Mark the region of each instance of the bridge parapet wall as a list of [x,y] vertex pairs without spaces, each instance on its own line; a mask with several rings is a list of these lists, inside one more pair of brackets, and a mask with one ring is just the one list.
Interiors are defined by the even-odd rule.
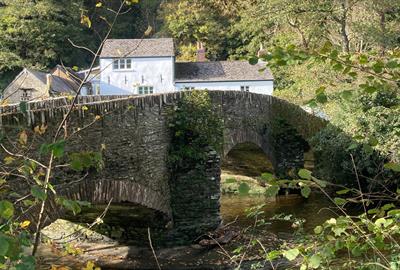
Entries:
[[[114,202],[134,202],[162,212],[172,218],[176,226],[170,236],[185,235],[182,239],[189,241],[195,235],[217,227],[220,221],[219,204],[220,166],[218,153],[210,154],[209,163],[200,171],[195,168],[188,174],[179,176],[175,182],[171,182],[167,161],[171,140],[168,125],[168,113],[170,108],[176,105],[185,92],[168,93],[142,96],[91,96],[79,97],[67,125],[68,140],[66,146],[66,153],[85,151],[101,151],[105,167],[100,171],[92,170],[81,184],[72,186],[62,194],[73,199],[89,200],[95,203],[104,203],[112,198]],[[299,107],[274,97],[246,92],[230,91],[208,91],[216,112],[219,112],[224,121],[224,148],[221,156],[226,155],[236,144],[244,142],[253,142],[261,147],[277,168],[282,164],[287,167],[301,165],[301,160],[292,152],[301,153],[301,149],[290,149],[291,142],[274,138],[274,120],[283,119],[297,130],[306,140],[326,125],[325,121],[306,112]],[[42,143],[51,141],[58,124],[68,111],[72,101],[65,97],[45,101],[31,102],[26,105],[26,112],[22,112],[19,105],[0,107],[0,130],[8,136],[15,137],[19,130],[14,127],[29,127],[29,140],[36,148]],[[55,171],[57,184],[63,185],[81,179],[83,175],[66,168]],[[32,128],[42,124],[47,124],[47,132],[42,138],[36,139]],[[4,153],[0,153],[0,158],[4,158]]]

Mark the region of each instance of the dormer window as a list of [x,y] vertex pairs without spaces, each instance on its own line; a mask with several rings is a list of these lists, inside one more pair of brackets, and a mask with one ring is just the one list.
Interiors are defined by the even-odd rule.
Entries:
[[113,63],[113,69],[116,70],[130,70],[132,67],[132,60],[130,59],[115,59]]

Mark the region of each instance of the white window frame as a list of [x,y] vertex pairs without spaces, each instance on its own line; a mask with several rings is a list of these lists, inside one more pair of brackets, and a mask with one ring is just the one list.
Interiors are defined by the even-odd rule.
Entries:
[[22,89],[21,98],[20,96],[20,101],[28,101],[32,98],[32,94],[30,90],[26,89]]
[[139,86],[137,87],[137,91],[138,95],[140,95],[153,94],[154,92],[154,87],[152,86],[145,85],[147,86]]
[[240,90],[243,91],[249,92],[250,90],[250,86],[248,85],[242,85],[241,87],[240,85]]
[[95,92],[94,90],[95,94],[96,95],[100,95],[101,94],[100,89],[100,84],[95,84],[94,87]]
[[118,59],[114,59],[113,62],[113,70],[117,71],[132,70],[132,59],[128,58],[122,58]]

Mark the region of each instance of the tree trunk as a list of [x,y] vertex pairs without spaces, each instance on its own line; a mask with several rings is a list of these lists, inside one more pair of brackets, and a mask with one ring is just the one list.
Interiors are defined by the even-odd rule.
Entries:
[[385,12],[386,11],[381,11],[379,12],[380,18],[380,22],[381,38],[380,43],[381,51],[381,55],[383,56],[385,55],[386,47],[386,43],[385,45],[386,39],[385,41],[386,28],[385,21],[386,23]]
[[348,5],[347,0],[342,0],[341,3],[342,12],[342,16],[340,18],[340,31],[342,39],[342,45],[343,51],[349,53],[350,51],[350,44],[348,35],[347,30],[347,21]]

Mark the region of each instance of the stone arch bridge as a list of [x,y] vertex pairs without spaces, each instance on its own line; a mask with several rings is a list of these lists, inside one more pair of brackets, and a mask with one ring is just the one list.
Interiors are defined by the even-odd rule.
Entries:
[[[282,173],[293,167],[297,168],[303,166],[304,143],[326,125],[325,121],[305,111],[297,106],[272,96],[236,91],[209,91],[209,96],[215,109],[224,120],[224,140],[223,153],[209,152],[209,159],[205,167],[203,175],[190,181],[174,181],[170,179],[167,160],[171,138],[167,121],[169,109],[177,104],[186,92],[178,92],[141,96],[81,96],[66,125],[68,139],[66,143],[66,153],[81,151],[102,151],[104,167],[101,171],[91,170],[87,176],[65,168],[57,169],[54,178],[58,183],[58,193],[72,199],[88,201],[94,204],[105,204],[109,202],[127,202],[136,203],[160,211],[173,220],[172,238],[180,234],[186,242],[205,232],[216,228],[220,223],[219,207],[220,187],[220,156],[224,156],[238,143],[251,142],[259,146],[271,160],[277,172]],[[26,112],[21,112],[20,106],[8,106],[0,107],[0,122],[1,132],[6,136],[15,136],[22,126],[31,132],[37,126],[44,124],[48,127],[45,134],[36,139],[34,135],[28,135],[29,144],[38,146],[45,141],[50,141],[57,125],[65,115],[71,103],[70,99],[64,97],[48,100],[28,103]],[[51,199],[46,210],[48,224],[63,213]],[[7,154],[0,149],[0,156],[2,160]],[[288,130],[295,131],[295,135],[287,136]],[[11,151],[13,145],[8,145]]]

